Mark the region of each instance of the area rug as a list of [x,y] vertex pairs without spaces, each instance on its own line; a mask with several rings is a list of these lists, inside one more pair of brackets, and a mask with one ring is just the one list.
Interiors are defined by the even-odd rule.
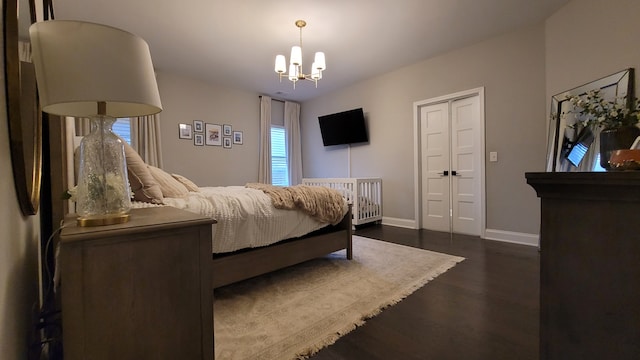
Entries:
[[215,290],[214,311],[215,356],[216,360],[229,359],[275,359],[280,360],[306,358],[322,348],[331,344],[387,307],[400,301],[435,277],[451,268],[463,258],[361,237],[353,236],[353,261],[346,260],[344,250],[282,270],[224,287]]

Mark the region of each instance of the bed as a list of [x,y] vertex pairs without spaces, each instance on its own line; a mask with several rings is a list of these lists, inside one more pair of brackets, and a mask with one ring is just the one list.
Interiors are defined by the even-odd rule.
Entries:
[[240,186],[200,187],[182,175],[168,173],[156,167],[147,165],[131,147],[125,146],[129,179],[134,198],[133,208],[161,206],[171,206],[214,218],[218,222],[214,225],[212,245],[213,288],[230,284],[344,249],[347,259],[352,259],[351,207],[341,193],[324,187],[302,185],[284,188],[269,185],[252,183]]

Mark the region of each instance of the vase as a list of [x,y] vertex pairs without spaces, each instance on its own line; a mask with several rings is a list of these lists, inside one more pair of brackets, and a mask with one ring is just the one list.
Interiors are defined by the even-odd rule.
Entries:
[[600,132],[600,165],[605,169],[610,170],[611,166],[609,162],[612,152],[619,149],[629,149],[637,137],[640,136],[640,128],[633,126],[626,126],[615,129],[605,129]]

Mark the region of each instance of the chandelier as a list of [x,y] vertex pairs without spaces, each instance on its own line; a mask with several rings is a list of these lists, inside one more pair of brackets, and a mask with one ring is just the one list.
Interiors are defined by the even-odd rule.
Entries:
[[302,28],[306,26],[306,22],[303,20],[297,20],[295,24],[300,30],[300,46],[292,46],[289,67],[289,73],[286,75],[286,59],[284,55],[277,55],[275,61],[275,72],[278,73],[281,82],[283,76],[287,76],[289,80],[293,82],[294,90],[297,80],[309,80],[314,82],[317,89],[317,83],[322,77],[322,71],[326,69],[325,56],[323,52],[316,52],[315,55],[310,74],[304,74],[302,70]]

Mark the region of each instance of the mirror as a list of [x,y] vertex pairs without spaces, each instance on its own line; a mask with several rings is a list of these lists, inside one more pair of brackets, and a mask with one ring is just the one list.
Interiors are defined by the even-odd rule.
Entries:
[[28,28],[36,19],[35,0],[3,0],[4,54],[6,82],[6,97],[11,157],[16,191],[21,209],[24,215],[33,215],[37,213],[40,200],[40,192],[42,161],[42,115],[39,108],[34,67],[30,60],[30,52]]
[[[551,106],[547,147],[547,158],[546,171],[555,172],[581,172],[606,171],[600,166],[599,157],[599,134],[602,129],[581,129],[573,126],[577,121],[576,116],[571,114],[572,106],[568,98],[572,96],[581,96],[592,90],[600,89],[605,99],[625,97],[627,102],[634,97],[634,69],[630,68],[605,77],[553,96],[551,100]],[[583,151],[570,151],[575,149]]]

